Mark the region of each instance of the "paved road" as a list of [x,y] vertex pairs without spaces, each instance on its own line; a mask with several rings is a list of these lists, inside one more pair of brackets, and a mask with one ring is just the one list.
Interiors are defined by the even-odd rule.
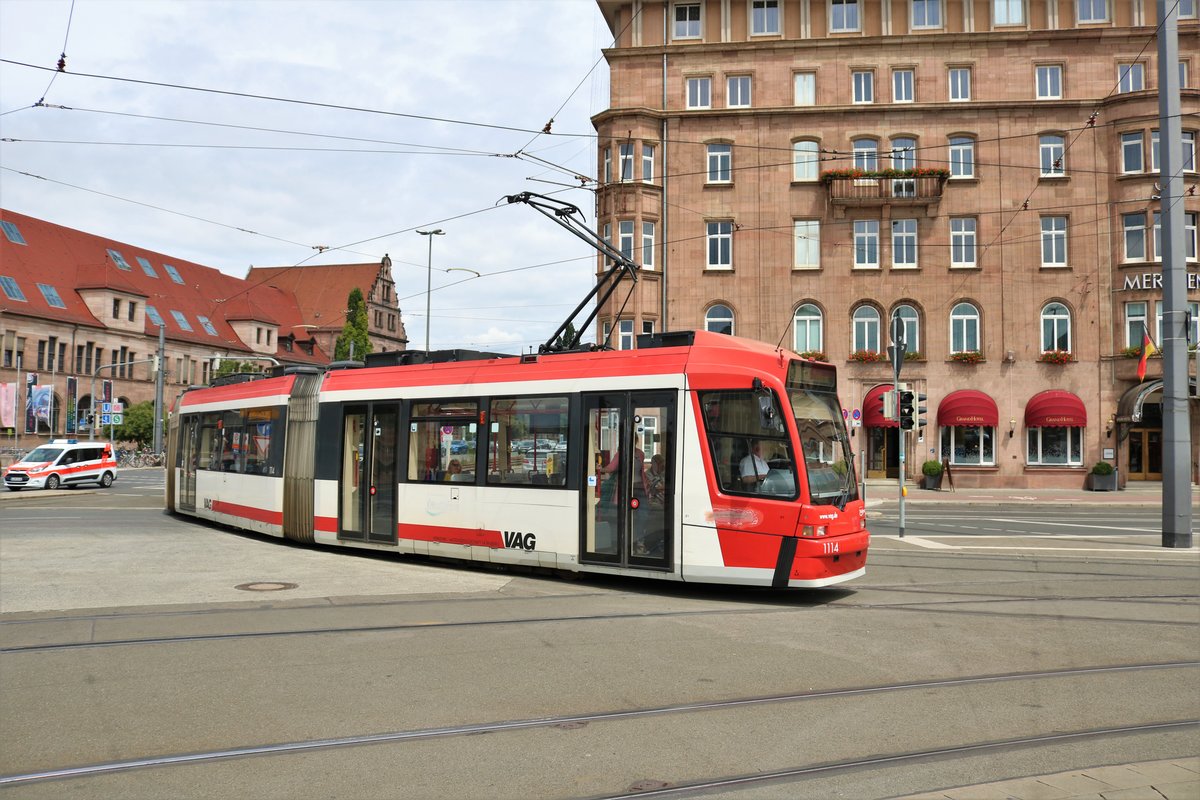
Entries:
[[[933,516],[924,535],[944,548],[877,536],[866,577],[840,589],[790,593],[665,586],[633,581],[571,581],[386,556],[362,556],[296,546],[165,516],[154,502],[161,485],[148,475],[123,475],[116,490],[0,501],[0,795],[15,797],[210,797],[483,798],[664,796],[872,798],[935,792],[938,797],[980,796],[950,788],[1082,770],[1110,765],[1168,760],[1155,775],[1171,786],[1200,750],[1200,571],[1196,552],[1129,547],[1120,536],[1021,532],[1027,523],[987,522],[1019,531],[956,534]],[[982,526],[992,511],[947,510]]]

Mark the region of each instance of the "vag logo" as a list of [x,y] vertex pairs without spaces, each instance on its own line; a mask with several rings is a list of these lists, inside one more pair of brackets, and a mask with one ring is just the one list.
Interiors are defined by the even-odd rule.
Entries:
[[536,546],[536,536],[531,533],[524,533],[512,531],[504,531],[503,535],[505,547],[513,549],[522,549],[526,551],[533,551]]

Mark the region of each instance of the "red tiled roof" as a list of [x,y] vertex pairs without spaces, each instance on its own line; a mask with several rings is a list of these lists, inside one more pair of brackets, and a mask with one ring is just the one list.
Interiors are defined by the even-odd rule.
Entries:
[[296,297],[303,324],[338,330],[344,325],[347,299],[352,289],[359,288],[367,300],[382,269],[381,263],[314,265],[298,267],[251,267],[246,279],[250,284],[274,287],[292,294]]
[[[143,298],[145,307],[154,307],[163,321],[167,339],[220,347],[240,353],[251,350],[235,333],[229,321],[253,320],[280,327],[280,336],[293,332],[300,341],[311,337],[307,328],[292,329],[303,320],[294,294],[227,275],[215,269],[125,243],[65,227],[0,208],[0,219],[15,226],[26,244],[13,243],[6,234],[0,232],[0,275],[15,280],[25,298],[24,302],[13,300],[0,290],[0,312],[99,328],[107,326],[94,316],[81,297],[78,290],[108,289]],[[298,347],[295,352],[281,353],[287,360],[323,363],[330,360],[318,349],[310,359]],[[51,307],[37,286],[40,282],[54,287],[66,308]],[[157,325],[146,315],[145,334],[157,336]],[[183,328],[172,312],[180,312],[193,330]],[[216,331],[215,337],[205,329],[201,316],[208,319]],[[139,259],[146,260],[154,274],[148,273]],[[116,262],[119,257],[129,268],[124,269]],[[172,278],[171,269],[180,277],[181,283]]]

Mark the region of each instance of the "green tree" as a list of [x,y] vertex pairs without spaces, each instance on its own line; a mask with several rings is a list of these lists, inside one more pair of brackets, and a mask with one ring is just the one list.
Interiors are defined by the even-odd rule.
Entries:
[[241,361],[230,359],[222,359],[219,366],[211,373],[210,381],[217,378],[230,374],[251,372],[256,373],[263,372],[266,367],[266,362]]
[[568,322],[565,329],[554,342],[553,347],[557,349],[566,349],[573,346],[577,333],[573,323]]
[[154,417],[154,405],[152,401],[147,401],[126,407],[123,418],[123,423],[113,428],[113,441],[135,442],[139,448],[150,447],[153,443]]
[[372,351],[368,330],[368,312],[362,291],[356,287],[350,292],[347,302],[347,317],[342,333],[335,342],[334,360],[338,361],[351,359],[351,343],[353,343],[353,358],[359,360]]

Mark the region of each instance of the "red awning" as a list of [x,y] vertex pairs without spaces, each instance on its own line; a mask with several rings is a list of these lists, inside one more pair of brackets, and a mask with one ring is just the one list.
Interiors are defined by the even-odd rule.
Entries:
[[939,404],[937,421],[939,426],[997,426],[999,417],[996,404],[989,396],[979,390],[958,390],[947,395]]
[[1025,412],[1025,427],[1087,427],[1087,414],[1083,403],[1075,394],[1062,390],[1046,390],[1029,399]]
[[881,384],[871,389],[864,398],[862,407],[863,417],[863,425],[867,427],[899,427],[898,420],[886,419],[882,413],[882,395],[893,387],[888,384]]

